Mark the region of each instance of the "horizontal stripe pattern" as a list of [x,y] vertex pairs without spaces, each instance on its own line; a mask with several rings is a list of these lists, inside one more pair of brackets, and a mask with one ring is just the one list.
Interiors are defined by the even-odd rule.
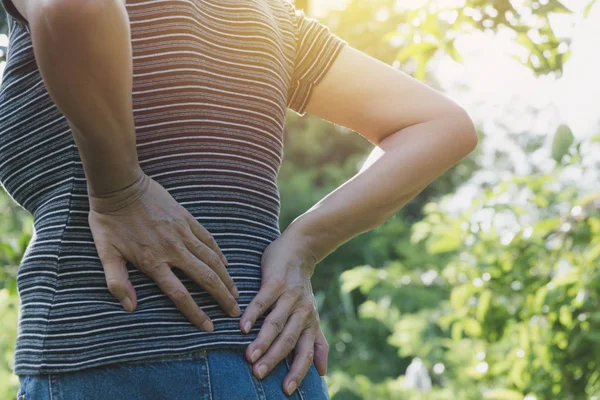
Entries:
[[[212,233],[229,261],[228,269],[240,292],[239,302],[242,313],[261,287],[260,261],[265,248],[280,235],[279,224],[280,198],[276,180],[282,160],[286,108],[304,116],[312,87],[320,81],[346,42],[285,0],[150,0],[129,0],[126,6],[130,17],[134,68],[133,99],[138,155],[143,170],[160,184]],[[214,332],[202,332],[190,323],[153,281],[128,262],[129,277],[137,292],[138,308],[128,314],[107,289],[105,277],[88,224],[87,186],[82,164],[68,124],[51,99],[43,83],[34,58],[30,32],[26,22],[9,8],[9,46],[3,80],[0,89],[0,181],[11,198],[34,216],[34,233],[18,269],[17,286],[21,301],[14,369],[16,374],[60,373],[111,364],[181,354],[204,348],[246,346],[255,339],[266,316],[261,317],[247,336],[238,329],[239,318],[229,317],[204,289],[178,269],[173,270],[199,305],[214,321]]]

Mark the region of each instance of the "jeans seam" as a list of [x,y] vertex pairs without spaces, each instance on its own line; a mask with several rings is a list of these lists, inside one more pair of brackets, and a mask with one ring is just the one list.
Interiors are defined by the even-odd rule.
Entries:
[[253,375],[252,370],[252,365],[247,362],[244,363],[244,364],[255,389],[257,397],[258,400],[266,400],[266,396],[261,381]]
[[22,379],[20,379],[21,383],[20,388],[17,394],[17,400],[22,400],[26,399],[27,390],[28,382],[30,378],[30,375],[24,375]]
[[54,397],[54,389],[52,384],[53,378],[52,374],[48,374],[48,382],[49,388],[50,400],[58,400],[58,395],[56,399]]
[[208,359],[207,357],[203,357],[206,365],[207,372],[208,390],[208,394],[209,400],[210,400],[214,399],[212,397],[211,378],[210,369]]

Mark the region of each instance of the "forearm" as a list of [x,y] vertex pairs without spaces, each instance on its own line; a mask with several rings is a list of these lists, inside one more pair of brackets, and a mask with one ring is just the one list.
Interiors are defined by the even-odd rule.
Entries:
[[434,180],[473,150],[477,142],[475,131],[469,118],[463,114],[458,114],[440,118],[405,128],[387,137],[375,148],[358,174],[330,193],[306,212],[294,220],[285,232],[303,243],[313,254],[317,263],[341,245],[356,236],[378,226],[390,218]]
[[41,0],[26,11],[32,34],[35,56],[45,84],[54,102],[69,122],[82,160],[88,183],[89,195],[98,195],[119,190],[129,185],[139,177],[141,170],[138,163],[132,107],[132,57],[128,15],[122,0]]

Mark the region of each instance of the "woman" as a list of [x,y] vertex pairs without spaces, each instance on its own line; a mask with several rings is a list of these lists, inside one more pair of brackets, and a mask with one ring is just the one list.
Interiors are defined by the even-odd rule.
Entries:
[[[22,383],[19,395],[27,399],[233,399],[328,399],[324,379],[328,347],[320,328],[310,280],[317,263],[350,239],[383,223],[433,180],[472,151],[478,140],[468,114],[450,99],[401,72],[357,50],[286,0],[92,0],[2,0],[9,15],[9,52],[0,94],[0,181],[14,200],[34,216],[35,233],[19,267],[17,283],[21,304],[14,368]],[[359,173],[292,222],[284,232],[278,231],[279,197],[276,180],[282,157],[286,108],[302,116],[307,112],[357,131],[376,146]]]

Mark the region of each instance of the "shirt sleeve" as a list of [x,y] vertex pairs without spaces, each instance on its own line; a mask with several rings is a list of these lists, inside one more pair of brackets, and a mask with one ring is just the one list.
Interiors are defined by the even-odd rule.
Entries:
[[346,41],[330,31],[329,27],[310,17],[306,16],[303,10],[297,10],[290,2],[287,6],[291,8],[295,39],[295,56],[290,86],[288,92],[287,107],[294,111],[300,116],[304,116],[306,112],[306,107],[312,93],[312,89],[323,79],[344,46],[349,45]]
[[28,26],[28,24],[26,20],[19,12],[13,4],[11,0],[0,0],[0,2],[6,11],[8,15],[22,24],[26,26]]

